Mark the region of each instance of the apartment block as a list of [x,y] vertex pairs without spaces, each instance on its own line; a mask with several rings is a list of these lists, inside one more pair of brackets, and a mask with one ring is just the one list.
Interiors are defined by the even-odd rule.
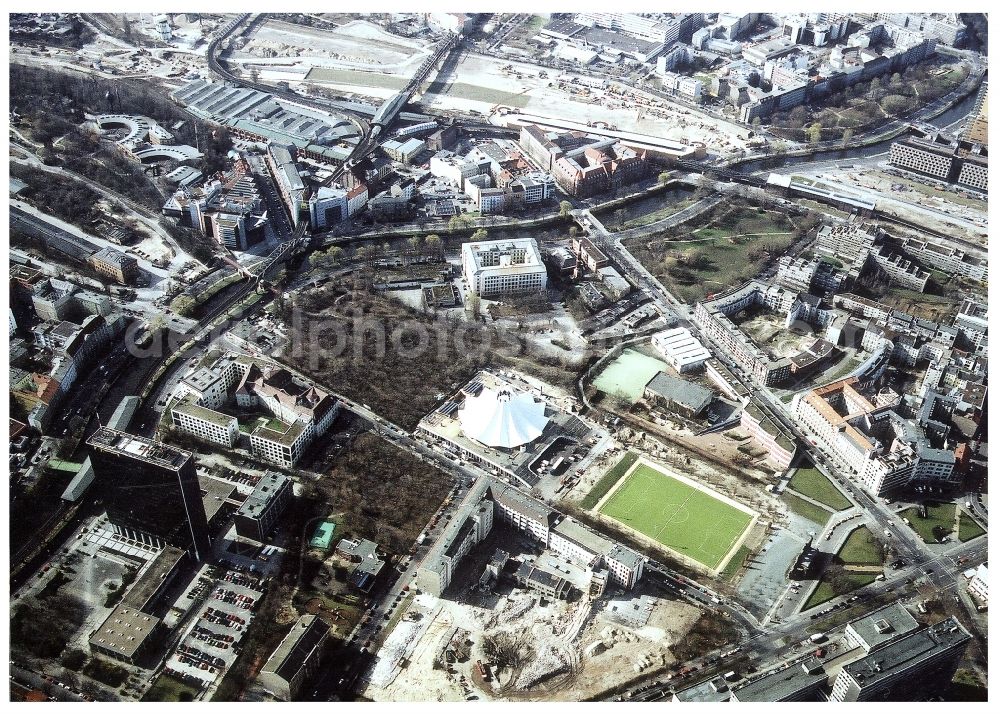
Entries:
[[940,134],[934,134],[924,138],[908,137],[891,145],[889,161],[893,165],[943,181],[957,183],[981,191],[988,191],[988,151],[985,145],[953,138]]
[[830,700],[837,702],[868,701],[915,700],[922,696],[939,693],[951,681],[971,637],[958,621],[950,617],[940,622],[912,633],[845,665],[834,682]]
[[294,152],[296,148],[274,143],[267,146],[266,159],[267,165],[276,186],[289,213],[293,227],[297,227],[300,220],[300,211],[305,188],[294,160]]
[[[466,505],[452,520],[418,569],[416,583],[422,590],[440,596],[449,586],[462,559],[476,545],[484,540],[498,521],[504,523],[585,569],[592,570],[598,579],[605,577],[620,586],[630,590],[642,576],[646,559],[636,552],[551,509],[540,501],[512,487],[481,478],[467,496]],[[525,582],[527,586],[545,588],[552,584],[560,593],[565,590],[555,582],[533,584]]]
[[869,254],[869,260],[873,262],[888,275],[891,281],[915,292],[924,292],[930,276],[929,272],[923,270],[912,261],[897,253],[892,252],[888,246],[883,245],[878,250],[872,250]]
[[978,281],[986,282],[988,278],[988,262],[985,255],[977,256],[959,248],[945,245],[928,240],[922,240],[912,237],[907,237],[901,244],[901,249],[918,260],[925,265],[932,266],[936,269]]
[[237,444],[239,437],[238,419],[198,405],[189,396],[188,400],[171,408],[171,418],[173,426],[179,431],[193,436],[201,440],[219,444],[231,449]]
[[696,306],[694,319],[696,324],[713,339],[723,345],[744,368],[762,385],[769,386],[786,380],[792,373],[792,360],[788,358],[774,360],[728,317],[756,305],[784,314],[788,318],[795,319],[791,312],[798,294],[778,286],[772,286],[756,281],[750,281],[738,288],[700,303]]
[[860,384],[857,377],[851,377],[815,389],[792,400],[796,415],[805,432],[825,449],[835,454],[849,466],[858,482],[873,495],[880,497],[897,489],[917,485],[952,486],[960,476],[955,470],[955,452],[945,448],[935,448],[922,426],[912,419],[906,419],[893,410],[900,404],[900,396],[890,390],[883,390],[871,399],[858,391]]
[[814,248],[817,254],[824,255],[837,259],[848,265],[863,261],[873,249],[876,242],[881,240],[883,234],[876,225],[868,223],[853,222],[845,225],[825,225],[819,230]]

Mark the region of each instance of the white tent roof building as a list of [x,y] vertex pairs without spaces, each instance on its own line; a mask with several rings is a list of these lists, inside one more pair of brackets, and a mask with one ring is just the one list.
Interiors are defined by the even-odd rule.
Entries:
[[513,449],[535,440],[541,435],[548,421],[546,416],[544,403],[537,402],[528,393],[516,393],[508,389],[494,390],[485,387],[478,395],[467,397],[459,416],[462,429],[467,436],[489,447]]

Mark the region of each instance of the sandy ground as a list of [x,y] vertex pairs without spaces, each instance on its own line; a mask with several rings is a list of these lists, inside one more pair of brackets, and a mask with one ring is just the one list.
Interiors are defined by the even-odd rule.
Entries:
[[816,336],[799,334],[788,331],[784,325],[784,320],[776,315],[770,314],[761,314],[741,324],[740,328],[752,338],[755,344],[762,347],[774,358],[790,357],[800,352],[816,340]]
[[[620,129],[664,138],[706,141],[710,152],[719,153],[745,148],[742,136],[747,133],[736,125],[674,105],[667,105],[665,118],[653,116],[648,111],[639,111],[632,103],[610,95],[581,97],[559,89],[553,80],[558,73],[550,70],[548,78],[539,78],[540,67],[466,52],[452,73],[435,77],[434,91],[419,100],[436,109],[467,112],[474,111],[489,116],[498,105],[509,106],[528,114],[586,122],[604,121]],[[304,29],[276,21],[264,25],[236,58],[249,63],[269,62],[294,66],[294,70],[283,74],[282,79],[293,79],[315,67],[306,80],[337,91],[357,93],[386,99],[408,80],[419,62],[429,52],[427,43],[394,36],[369,23],[353,22],[333,31]],[[273,50],[277,56],[269,60],[264,58],[264,50]],[[515,72],[505,73],[500,70],[509,64]]]
[[414,70],[417,64],[428,52],[426,42],[395,36],[368,22],[353,21],[334,30],[307,27],[272,19],[259,28],[252,39],[236,56],[240,59],[265,56],[266,52],[273,51],[279,59],[294,57],[314,66],[320,66],[392,70],[403,76]]
[[667,648],[681,640],[698,618],[700,611],[695,607],[681,602],[660,600],[653,611],[646,626],[633,630],[599,615],[583,632],[580,638],[580,650],[585,650],[595,642],[601,641],[610,647],[592,655],[582,657],[580,672],[558,693],[562,699],[579,700],[601,692],[616,683],[640,675],[635,670],[638,661],[643,658],[651,664],[642,671],[649,671],[659,666],[672,664],[675,660]]
[[940,191],[927,195],[909,185],[919,179],[901,179],[876,170],[832,174],[824,173],[814,177],[834,187],[864,193],[876,199],[878,210],[909,219],[918,219],[929,228],[951,234],[958,238],[985,246],[988,240],[988,220],[985,212],[986,202],[973,199],[962,199],[965,204],[958,202],[950,191]]
[[[664,138],[707,141],[711,152],[742,146],[738,128],[731,124],[678,107],[669,112],[669,119],[654,117],[617,98],[605,97],[602,104],[600,98],[593,95],[586,97],[574,96],[549,84],[558,73],[548,69],[548,78],[539,79],[538,75],[542,68],[532,65],[466,53],[451,76],[439,76],[437,81],[446,81],[449,86],[440,93],[427,95],[424,100],[434,108],[491,113],[496,103],[511,106],[525,113],[577,121],[606,121],[623,131],[633,131]],[[508,64],[521,75],[505,74],[500,69]]]

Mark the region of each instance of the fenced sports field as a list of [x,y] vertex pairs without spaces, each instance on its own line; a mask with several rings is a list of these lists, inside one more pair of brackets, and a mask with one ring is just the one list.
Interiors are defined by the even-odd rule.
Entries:
[[754,520],[755,514],[741,505],[686,478],[672,476],[648,462],[640,460],[626,474],[618,485],[598,506],[599,512],[651,539],[680,555],[715,571],[723,567],[730,554],[735,551]]

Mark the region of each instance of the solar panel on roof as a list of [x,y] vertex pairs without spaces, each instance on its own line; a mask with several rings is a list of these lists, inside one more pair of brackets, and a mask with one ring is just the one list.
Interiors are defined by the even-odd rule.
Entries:
[[456,411],[458,407],[458,404],[452,401],[448,401],[440,407],[439,407],[438,411],[442,414],[446,415],[450,415]]

